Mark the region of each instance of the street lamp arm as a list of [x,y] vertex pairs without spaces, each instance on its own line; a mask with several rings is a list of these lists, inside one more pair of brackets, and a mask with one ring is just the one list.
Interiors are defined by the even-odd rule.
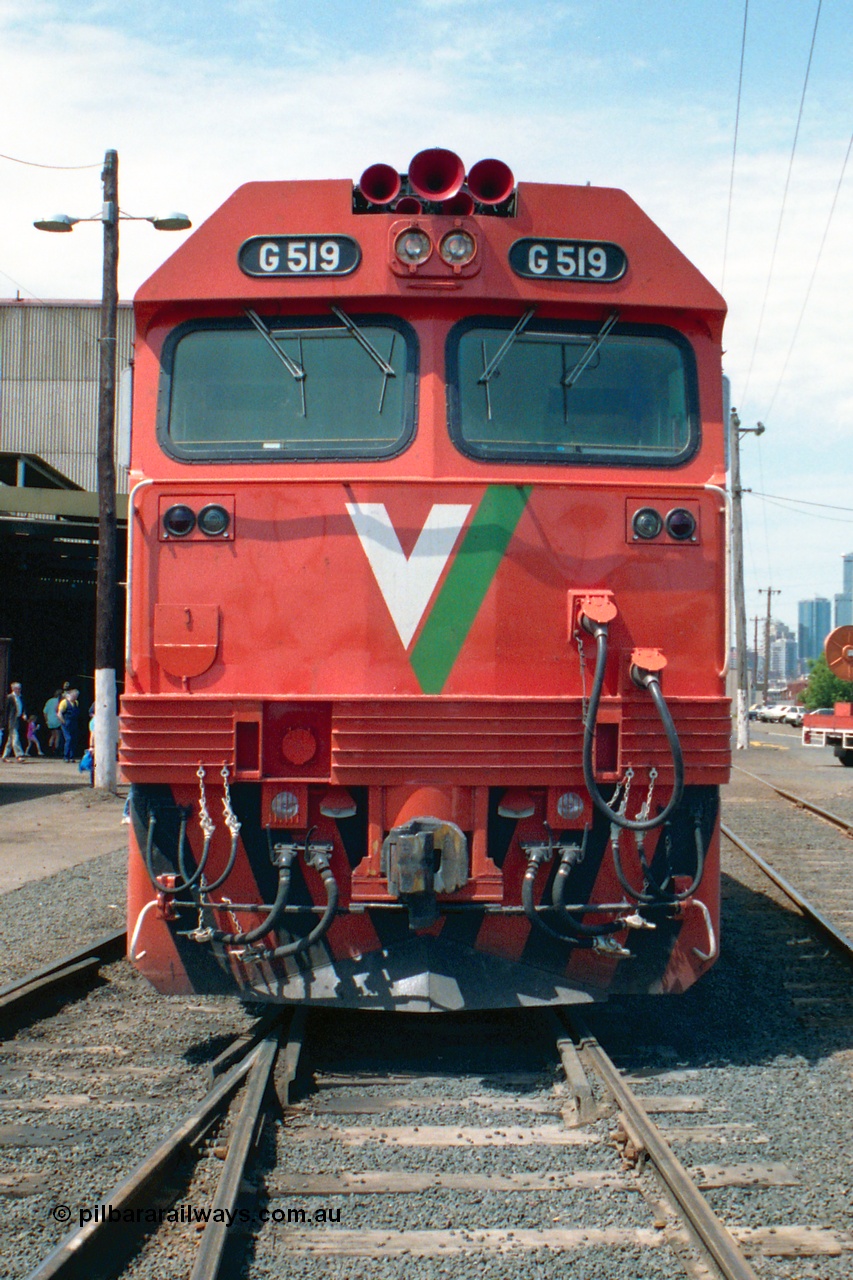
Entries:
[[188,230],[191,226],[189,218],[183,213],[138,216],[122,213],[118,201],[118,156],[115,150],[106,151],[103,173],[103,203],[100,213],[90,218],[80,218],[61,213],[35,221],[34,226],[43,231],[70,232],[77,222],[102,222],[104,243],[101,318],[99,341],[98,436],[97,472],[98,476],[99,514],[96,608],[95,698],[95,785],[115,792],[117,731],[116,716],[116,486],[114,456],[114,428],[116,388],[119,222],[123,220],[149,221],[157,230]]

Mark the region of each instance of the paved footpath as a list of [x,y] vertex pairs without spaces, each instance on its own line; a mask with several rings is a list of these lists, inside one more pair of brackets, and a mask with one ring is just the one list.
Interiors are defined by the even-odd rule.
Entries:
[[58,871],[122,849],[127,844],[127,827],[120,824],[128,787],[122,786],[116,796],[90,787],[89,774],[59,759],[30,757],[23,762],[0,762],[0,895],[29,882],[47,878]]

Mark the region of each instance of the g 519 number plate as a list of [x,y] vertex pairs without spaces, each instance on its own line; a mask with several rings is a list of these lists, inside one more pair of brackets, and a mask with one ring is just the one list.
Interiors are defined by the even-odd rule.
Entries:
[[509,264],[515,273],[525,278],[608,283],[621,279],[627,268],[627,257],[623,249],[614,243],[590,241],[524,238],[516,241],[509,250]]
[[255,236],[243,243],[238,252],[238,265],[245,274],[255,277],[326,276],[340,276],[350,274],[358,266],[361,256],[359,245],[351,237],[340,235],[289,235],[285,236]]

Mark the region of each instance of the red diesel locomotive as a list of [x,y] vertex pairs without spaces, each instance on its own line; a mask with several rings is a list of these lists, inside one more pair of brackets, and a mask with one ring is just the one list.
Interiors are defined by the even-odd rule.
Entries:
[[721,331],[723,299],[622,191],[516,182],[504,163],[483,160],[468,172],[455,154],[437,148],[414,157],[407,174],[373,164],[355,187],[350,181],[265,182],[242,186],[138,291],[128,586],[127,668],[120,767],[132,786],[128,924],[133,962],[161,992],[239,992],[245,999],[422,1011],[597,1000],[612,992],[681,992],[711,965],[717,950],[719,906],[719,790],[729,770]]

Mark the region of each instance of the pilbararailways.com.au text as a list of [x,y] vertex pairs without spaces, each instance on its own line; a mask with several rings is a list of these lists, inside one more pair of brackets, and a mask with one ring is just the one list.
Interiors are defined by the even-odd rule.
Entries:
[[[198,1206],[183,1203],[169,1207],[127,1208],[119,1209],[107,1204],[79,1208],[78,1219],[80,1228],[95,1223],[114,1223],[159,1225],[167,1222],[194,1226],[211,1223],[223,1224],[230,1228],[236,1225],[254,1225],[272,1223],[295,1225],[321,1225],[341,1222],[341,1208],[323,1207],[307,1210],[299,1206],[249,1209],[243,1208],[232,1210]],[[67,1206],[56,1206],[50,1213],[57,1221],[68,1221]]]

